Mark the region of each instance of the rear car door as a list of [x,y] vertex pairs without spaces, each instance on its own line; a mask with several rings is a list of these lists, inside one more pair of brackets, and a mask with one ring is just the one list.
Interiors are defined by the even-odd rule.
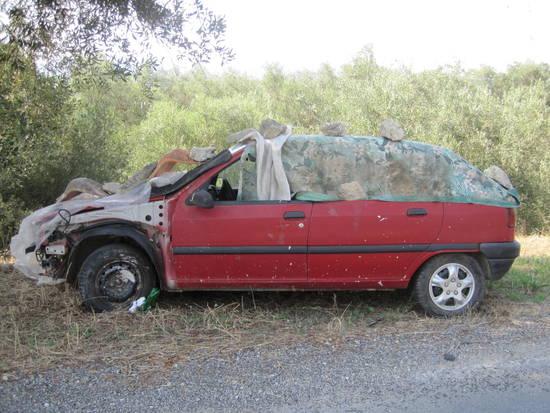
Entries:
[[[224,199],[216,199],[214,208],[208,209],[186,204],[185,199],[178,200],[172,219],[172,243],[173,261],[178,288],[280,288],[306,282],[307,278],[307,242],[312,206],[311,202],[293,201],[239,201],[228,196]],[[224,173],[224,182],[219,186],[227,196],[239,186],[235,181],[226,183],[236,174]],[[217,174],[209,178],[209,183],[219,180]]]
[[406,286],[411,275],[410,268],[414,260],[436,240],[441,227],[443,215],[443,204],[438,202],[393,202],[369,200],[340,201],[317,203],[313,206],[309,239],[309,250],[308,267],[310,283],[322,287],[348,287],[396,288]]

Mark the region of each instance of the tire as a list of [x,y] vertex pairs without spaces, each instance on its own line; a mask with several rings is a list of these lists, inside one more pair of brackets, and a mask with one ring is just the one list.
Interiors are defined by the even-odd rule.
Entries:
[[460,254],[447,254],[434,257],[421,268],[413,284],[413,298],[423,309],[430,316],[448,317],[463,314],[478,306],[485,294],[485,276],[478,262],[471,256]]
[[152,267],[148,259],[138,250],[126,244],[108,244],[93,251],[85,260],[80,269],[78,276],[79,291],[83,301],[84,306],[93,311],[100,312],[128,308],[132,302],[140,297],[147,296],[156,285],[156,278]]

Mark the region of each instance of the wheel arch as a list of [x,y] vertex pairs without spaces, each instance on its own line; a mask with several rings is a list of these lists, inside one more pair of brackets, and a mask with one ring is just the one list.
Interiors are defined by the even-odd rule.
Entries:
[[445,255],[466,255],[471,257],[475,259],[480,266],[483,272],[485,279],[489,279],[491,272],[489,264],[485,256],[481,252],[477,251],[439,251],[434,253],[424,255],[424,256],[414,263],[414,270],[413,274],[408,281],[407,289],[411,290],[415,282],[423,268],[426,265],[432,260],[438,257]]
[[157,282],[163,287],[163,279],[162,275],[164,269],[162,255],[159,248],[155,244],[153,240],[150,240],[146,234],[136,226],[125,222],[108,222],[110,223],[99,224],[88,228],[75,234],[75,240],[71,248],[67,262],[67,281],[74,284],[77,282],[77,275],[84,261],[89,255],[93,251],[102,246],[113,243],[121,243],[129,245],[137,249],[143,253],[151,263],[155,271]]

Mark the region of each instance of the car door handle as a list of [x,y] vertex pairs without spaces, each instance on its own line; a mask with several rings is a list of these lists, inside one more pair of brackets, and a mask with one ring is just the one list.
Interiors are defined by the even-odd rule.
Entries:
[[428,214],[425,208],[411,208],[407,210],[407,216],[424,216]]
[[288,211],[284,213],[283,217],[285,220],[292,219],[301,219],[305,218],[305,213],[301,211]]

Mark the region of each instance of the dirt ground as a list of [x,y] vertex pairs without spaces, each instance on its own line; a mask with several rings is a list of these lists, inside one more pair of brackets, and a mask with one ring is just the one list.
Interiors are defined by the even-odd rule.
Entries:
[[[417,310],[405,292],[364,292],[214,293],[163,294],[156,308],[146,313],[130,314],[123,312],[92,314],[82,310],[77,292],[68,285],[38,287],[19,273],[10,270],[0,272],[0,303],[5,312],[0,322],[0,372],[7,379],[60,366],[79,366],[86,363],[103,363],[129,373],[153,374],[160,367],[217,356],[230,355],[239,350],[288,345],[304,342],[313,343],[339,342],[350,337],[370,337],[394,331],[413,332],[430,330],[436,326],[450,326],[457,321],[428,318]],[[513,324],[518,317],[535,317],[547,303],[550,281],[550,237],[522,237],[522,256],[503,280],[490,284],[485,302],[480,310],[464,317],[469,323],[488,323],[496,326]]]

